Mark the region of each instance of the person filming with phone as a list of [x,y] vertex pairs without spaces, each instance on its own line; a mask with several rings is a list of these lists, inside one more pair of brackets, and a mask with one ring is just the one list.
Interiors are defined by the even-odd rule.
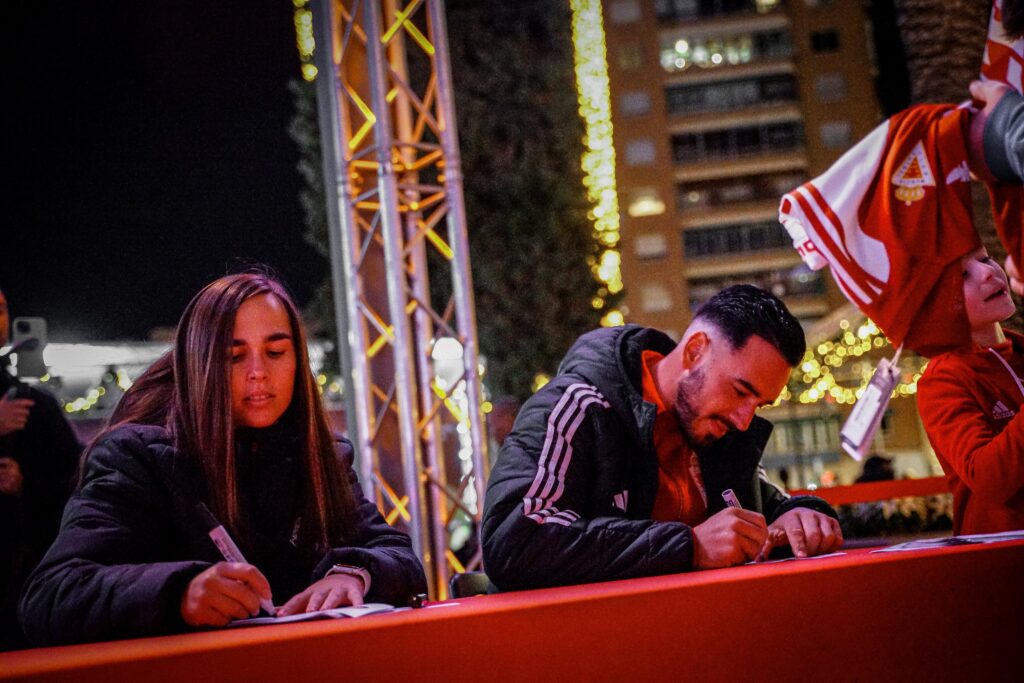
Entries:
[[[17,597],[25,580],[56,537],[64,507],[69,497],[75,476],[81,448],[57,401],[50,395],[26,384],[11,374],[7,366],[8,356],[4,355],[0,361],[0,651],[22,647],[24,643],[16,616]],[[0,349],[8,346],[10,335],[10,314],[6,295],[0,290]]]

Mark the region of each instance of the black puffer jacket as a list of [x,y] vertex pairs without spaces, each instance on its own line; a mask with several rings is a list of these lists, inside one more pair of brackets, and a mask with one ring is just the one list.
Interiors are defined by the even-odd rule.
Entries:
[[[581,337],[565,356],[557,376],[525,403],[503,447],[488,484],[482,533],[485,569],[492,582],[503,591],[666,574],[690,570],[693,565],[691,527],[681,523],[650,520],[658,485],[658,463],[652,436],[657,407],[643,400],[641,354],[646,349],[667,355],[676,343],[655,329],[627,326],[593,331]],[[733,432],[699,455],[710,515],[724,508],[720,492],[731,487],[745,508],[762,512],[770,523],[793,507],[808,507],[835,517],[835,511],[819,498],[808,496],[790,498],[764,478],[759,459],[772,428],[766,420],[756,417],[747,432]]]
[[1024,96],[1014,91],[1007,91],[995,108],[985,126],[983,137],[984,155],[991,172],[999,180],[1011,182],[1024,182]]
[[[189,581],[200,572],[222,559],[194,505],[205,497],[202,473],[197,464],[174,448],[165,428],[128,424],[111,432],[90,451],[81,488],[69,501],[57,539],[25,586],[20,607],[21,624],[31,644],[48,645],[156,635],[186,630],[179,604]],[[372,578],[367,600],[403,605],[411,595],[426,591],[425,576],[407,536],[385,524],[374,504],[364,498],[352,468],[352,448],[347,440],[339,439],[338,450],[346,464],[360,519],[358,538],[317,558],[305,558],[291,544],[302,497],[297,456],[289,450],[287,438],[274,428],[239,434],[240,466],[241,511],[253,528],[234,538],[248,561],[261,569],[271,584],[275,604],[280,604],[323,576],[336,562],[368,568]]]
[[16,616],[18,596],[29,574],[48,549],[58,533],[62,514],[73,488],[81,447],[58,402],[47,393],[20,383],[0,366],[0,396],[15,386],[19,398],[29,398],[34,401],[25,428],[0,436],[0,457],[8,457],[17,462],[22,476],[22,488],[19,495],[0,494],[0,651],[25,647]]

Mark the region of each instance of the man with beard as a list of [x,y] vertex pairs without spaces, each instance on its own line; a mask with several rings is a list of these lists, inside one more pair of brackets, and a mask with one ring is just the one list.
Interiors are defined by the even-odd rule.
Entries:
[[[790,497],[766,480],[759,463],[772,426],[754,412],[774,402],[806,350],[802,329],[780,300],[755,286],[739,285],[721,291],[700,308],[678,345],[659,330],[630,326],[596,330],[580,337],[562,361],[558,375],[526,402],[502,448],[488,485],[482,532],[485,570],[493,583],[504,591],[630,578],[736,565],[767,555],[774,547],[789,547],[798,557],[824,553],[837,549],[843,541],[835,513],[823,500],[810,496]],[[743,508],[726,507],[721,493],[732,488]]]

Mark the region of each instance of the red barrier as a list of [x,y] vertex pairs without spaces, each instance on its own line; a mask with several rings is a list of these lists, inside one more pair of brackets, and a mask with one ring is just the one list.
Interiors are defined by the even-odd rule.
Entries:
[[1024,602],[1024,541],[879,553],[860,550],[833,557],[755,565],[562,588],[476,597],[403,612],[343,620],[200,632],[182,635],[0,654],[0,681],[54,683],[197,683],[201,681],[384,681],[425,683],[470,680],[518,683],[531,680],[604,682],[704,680],[837,681],[1019,680],[1021,668],[1017,653],[1024,638],[1020,607]]
[[898,498],[936,495],[949,492],[945,477],[933,477],[872,482],[810,490],[803,489],[789,491],[793,495],[815,495],[823,499],[833,506]]

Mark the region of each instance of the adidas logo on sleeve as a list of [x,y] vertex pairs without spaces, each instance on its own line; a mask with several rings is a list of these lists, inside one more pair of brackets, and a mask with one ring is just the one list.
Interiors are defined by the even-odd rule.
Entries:
[[992,409],[992,418],[995,420],[1000,420],[1009,419],[1015,416],[1016,412],[1012,409],[1008,407],[1000,400],[996,402]]

